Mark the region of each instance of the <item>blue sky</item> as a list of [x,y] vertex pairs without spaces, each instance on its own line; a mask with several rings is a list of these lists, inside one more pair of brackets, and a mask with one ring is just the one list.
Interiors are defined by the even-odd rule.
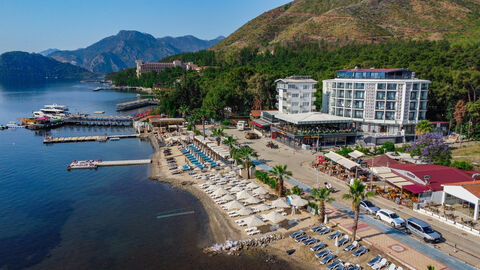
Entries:
[[289,2],[288,0],[129,0],[0,0],[0,53],[15,50],[31,52],[38,52],[48,48],[66,49],[70,50],[85,47],[107,36],[114,35],[120,30],[136,30],[151,34],[156,37],[169,36],[178,36],[191,34],[203,39],[212,39],[220,35],[227,36],[245,23],[266,11]]

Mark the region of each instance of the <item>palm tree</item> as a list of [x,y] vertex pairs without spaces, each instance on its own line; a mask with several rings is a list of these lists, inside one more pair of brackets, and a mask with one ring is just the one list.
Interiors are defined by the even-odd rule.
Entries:
[[349,193],[344,194],[343,197],[344,199],[353,201],[352,202],[352,210],[354,210],[355,216],[354,214],[353,235],[353,241],[355,241],[359,215],[360,207],[360,202],[365,199],[369,197],[373,197],[375,194],[371,191],[366,192],[366,185],[364,184],[360,181],[356,179],[354,179],[353,183],[349,188]]
[[206,137],[205,128],[205,122],[208,115],[207,109],[206,111],[204,108],[201,108],[198,112],[198,116],[202,119],[203,131],[203,136]]
[[221,139],[224,135],[225,137],[224,128],[222,127],[218,128],[213,128],[212,131],[212,136],[215,137],[216,137],[217,145],[221,145],[220,144]]
[[284,181],[288,176],[292,176],[292,172],[287,170],[287,165],[275,165],[270,172],[271,177],[275,179],[277,183],[276,187],[277,189],[278,196],[280,197],[283,195]]
[[240,147],[242,148],[235,149],[233,152],[233,158],[237,160],[239,162],[246,168],[247,172],[247,178],[250,179],[250,169],[253,165],[253,161],[250,159],[253,157],[257,157],[257,154],[252,148],[248,147]]
[[233,136],[227,136],[226,139],[223,140],[223,143],[228,146],[230,151],[230,155],[232,156],[234,146],[238,144],[237,139],[233,138]]
[[186,113],[189,111],[189,107],[187,105],[183,105],[179,107],[177,111],[182,115],[182,118],[185,118],[186,117]]
[[427,268],[427,270],[435,270],[435,267],[431,265],[428,265]]
[[419,135],[426,133],[433,132],[434,130],[434,126],[429,122],[431,121],[425,120],[421,120],[416,126],[416,134]]
[[331,190],[325,187],[321,187],[320,189],[315,189],[315,188],[312,190],[314,199],[318,201],[318,211],[320,222],[324,222],[323,221],[325,217],[325,202],[329,203],[330,202],[336,199],[332,198],[334,197],[330,197]]

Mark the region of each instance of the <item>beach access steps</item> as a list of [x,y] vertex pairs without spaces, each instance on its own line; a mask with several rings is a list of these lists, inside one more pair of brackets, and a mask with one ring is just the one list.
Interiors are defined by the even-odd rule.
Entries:
[[104,142],[112,138],[134,138],[139,137],[139,134],[128,134],[124,135],[119,135],[97,136],[88,136],[66,137],[53,137],[49,136],[44,139],[43,143],[48,144],[59,143],[63,143],[84,142],[88,142],[95,141]]
[[157,105],[158,103],[159,102],[153,99],[139,99],[137,100],[128,102],[120,103],[116,105],[116,110],[119,111],[129,110],[144,107],[146,106]]

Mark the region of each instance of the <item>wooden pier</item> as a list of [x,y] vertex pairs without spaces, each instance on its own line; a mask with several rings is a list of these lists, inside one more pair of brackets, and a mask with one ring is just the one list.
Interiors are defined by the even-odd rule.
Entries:
[[128,134],[126,135],[119,135],[97,136],[87,136],[65,137],[51,137],[49,136],[44,139],[43,143],[48,144],[59,143],[63,143],[84,142],[90,142],[94,141],[105,142],[109,139],[116,138],[134,138],[139,137],[139,134]]
[[128,102],[120,103],[116,105],[116,110],[119,111],[129,110],[143,107],[147,106],[156,105],[158,104],[158,101],[151,99],[139,99],[137,100]]
[[82,125],[91,126],[131,126],[133,123],[133,117],[129,116],[113,116],[91,115],[70,115],[69,117],[65,118],[63,122],[66,124]]
[[103,161],[97,162],[97,166],[101,167],[102,166],[119,166],[138,165],[146,165],[152,163],[152,160],[150,159],[145,159],[141,160],[127,160],[109,161]]

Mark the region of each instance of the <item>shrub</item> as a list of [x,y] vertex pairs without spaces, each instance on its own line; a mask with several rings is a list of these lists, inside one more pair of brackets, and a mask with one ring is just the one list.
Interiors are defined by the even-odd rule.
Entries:
[[348,157],[348,154],[354,151],[352,148],[348,147],[342,147],[342,149],[340,150],[335,151],[336,153],[346,157]]
[[201,131],[197,129],[194,130],[195,135],[200,136],[198,135],[202,135]]
[[303,189],[299,188],[298,186],[294,186],[292,189],[292,193],[297,195],[301,195],[303,193]]
[[395,144],[392,142],[385,142],[382,146],[382,147],[385,151],[386,152],[395,152]]
[[473,164],[470,163],[466,161],[454,161],[449,165],[452,167],[458,168],[459,169],[468,171],[473,169]]
[[221,120],[221,125],[225,126],[229,126],[230,125],[230,121],[228,120],[223,120],[222,122]]

